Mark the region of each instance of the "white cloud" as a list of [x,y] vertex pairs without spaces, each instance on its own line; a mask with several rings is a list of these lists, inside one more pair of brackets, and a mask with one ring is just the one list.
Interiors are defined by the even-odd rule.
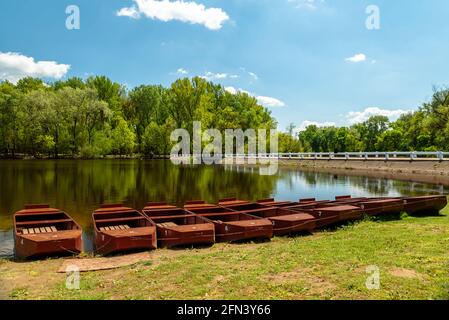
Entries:
[[288,0],[289,3],[293,3],[295,7],[295,8],[300,9],[310,10],[312,11],[317,9],[319,5],[324,3],[326,1],[322,0]]
[[258,75],[252,72],[248,72],[248,73],[253,79],[257,81],[259,79]]
[[242,88],[236,89],[235,87],[229,86],[224,88],[226,89],[225,90],[232,94],[236,94],[239,92],[248,94],[248,95],[253,97],[257,100],[259,104],[264,106],[267,107],[284,107],[286,104],[282,101],[276,98],[264,96],[259,96],[245,90],[241,89]]
[[350,62],[357,63],[361,62],[366,61],[366,55],[362,53],[358,53],[360,54],[355,54],[355,55],[346,59],[345,60],[345,61]]
[[230,93],[233,94],[237,94],[238,90],[235,88],[231,86],[227,86],[229,87],[225,87],[225,90]]
[[205,75],[201,76],[204,79],[209,80],[207,81],[214,80],[218,80],[225,79],[229,76],[228,75],[227,73],[215,73],[207,71]]
[[19,53],[8,52],[6,53],[0,52],[0,80],[7,80],[15,84],[19,80],[26,77],[47,78],[59,79],[65,76],[70,69],[70,65],[64,64],[59,64],[54,61],[35,61],[34,58],[25,56]]
[[363,122],[367,120],[372,116],[376,116],[379,115],[388,117],[391,120],[396,120],[400,115],[408,113],[412,111],[408,110],[404,110],[400,109],[392,110],[381,109],[376,107],[369,107],[362,111],[352,111],[347,114],[347,118],[350,124],[354,124]]
[[140,17],[140,13],[136,7],[134,6],[130,7],[125,7],[121,9],[117,12],[117,16],[121,16],[128,17],[135,19],[139,19]]
[[278,99],[272,97],[262,96],[257,96],[256,98],[260,104],[266,107],[284,107],[285,105],[286,104],[282,101]]
[[227,13],[220,8],[206,8],[203,4],[199,4],[193,1],[188,2],[181,0],[172,1],[166,0],[132,0],[136,3],[133,6],[120,9],[117,13],[118,16],[125,16],[136,19],[144,16],[148,18],[160,20],[166,22],[174,20],[195,24],[200,24],[211,30],[217,30],[221,29],[224,23],[230,19]]
[[311,121],[305,120],[307,121],[303,121],[298,128],[298,131],[304,131],[309,126],[314,125],[318,127],[329,127],[336,126],[336,123],[332,122],[319,122]]
[[251,79],[250,83],[252,83],[252,81],[256,81],[259,80],[259,76],[256,73],[249,71],[244,67],[240,67],[239,69],[243,72],[247,74]]
[[185,75],[188,74],[188,71],[183,68],[179,68],[177,71],[177,74]]

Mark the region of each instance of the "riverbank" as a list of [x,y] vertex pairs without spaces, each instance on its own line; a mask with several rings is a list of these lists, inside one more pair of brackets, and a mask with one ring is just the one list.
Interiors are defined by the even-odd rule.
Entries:
[[[80,290],[66,290],[66,274],[57,272],[67,259],[56,259],[21,263],[0,259],[0,298],[7,299],[449,299],[449,280],[447,250],[449,246],[449,211],[446,207],[441,217],[408,217],[382,221],[366,220],[336,229],[319,232],[312,235],[289,237],[279,237],[265,243],[219,244],[205,248],[174,250],[161,249],[147,253],[144,259],[132,265],[109,270],[81,273]],[[376,266],[380,272],[380,289],[370,289],[366,287],[368,266]]]
[[449,161],[425,160],[414,161],[406,160],[391,160],[387,161],[383,160],[293,160],[279,160],[279,166],[286,168],[293,168],[307,171],[324,172],[332,173],[340,175],[365,176],[416,182],[420,182],[449,185]]

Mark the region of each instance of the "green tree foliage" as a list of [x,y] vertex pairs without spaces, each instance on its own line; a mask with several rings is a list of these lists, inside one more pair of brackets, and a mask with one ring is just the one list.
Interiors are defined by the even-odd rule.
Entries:
[[128,155],[136,152],[150,156],[169,154],[171,145],[170,134],[174,128],[186,128],[191,130],[193,121],[200,121],[204,130],[213,127],[222,130],[230,128],[254,129],[275,127],[275,122],[266,108],[258,105],[256,99],[240,92],[234,96],[219,86],[200,78],[176,80],[168,89],[162,86],[148,85],[139,86],[127,92],[125,87],[103,76],[95,76],[87,79],[73,78],[48,84],[39,79],[24,78],[15,85],[8,82],[0,82],[0,154],[16,157],[16,154],[32,155],[36,157],[49,156],[56,158],[60,156],[91,158],[104,156],[109,154]]
[[112,131],[112,148],[114,153],[120,155],[120,156],[130,154],[133,152],[135,145],[135,138],[136,140],[135,134],[129,126],[127,122],[120,116],[117,116],[115,128]]
[[[297,139],[301,152],[337,152],[378,151],[435,151],[440,150],[449,151],[449,89],[435,89],[431,101],[423,104],[419,110],[402,115],[399,119],[393,122],[389,122],[388,118],[383,116],[373,116],[366,121],[349,127],[319,127],[312,125],[299,133]],[[298,148],[290,146],[292,142],[284,137],[280,139],[280,150],[287,152],[293,152]],[[287,133],[292,130],[287,127]]]
[[[73,78],[48,84],[39,79],[25,78],[15,84],[5,81],[0,83],[0,154],[14,157],[19,154],[56,157],[65,156],[90,158],[105,156],[112,153],[119,155],[130,155],[136,152],[147,156],[168,155],[171,146],[170,133],[175,128],[185,128],[191,131],[193,121],[200,121],[203,129],[216,128],[222,131],[226,129],[271,129],[276,127],[277,123],[268,110],[259,104],[255,98],[242,91],[232,95],[222,87],[199,77],[180,79],[167,88],[155,85],[142,85],[127,91],[125,87],[103,76],[97,76],[86,79]],[[285,133],[279,134],[279,152],[321,152],[449,150],[449,88],[435,90],[432,99],[415,112],[403,115],[396,121],[390,123],[386,117],[378,116],[372,117],[366,121],[349,127],[318,127],[313,125],[297,133],[294,125],[289,125]]]
[[155,122],[151,122],[146,128],[142,139],[143,153],[148,156],[152,157],[156,155],[166,155],[170,153],[170,147],[171,143],[170,138],[171,128],[168,124],[160,125]]

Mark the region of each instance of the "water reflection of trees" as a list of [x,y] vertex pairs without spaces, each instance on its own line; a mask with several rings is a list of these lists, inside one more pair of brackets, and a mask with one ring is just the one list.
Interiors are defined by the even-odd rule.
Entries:
[[282,199],[276,188],[281,183],[291,190],[297,189],[298,182],[312,186],[338,187],[344,185],[371,195],[421,194],[449,191],[437,185],[405,182],[392,180],[352,176],[344,176],[331,174],[281,169],[276,176],[260,176],[257,167],[227,166],[175,166],[168,161],[108,160],[78,161],[0,161],[0,229],[6,230],[12,227],[11,213],[22,208],[25,203],[48,203],[66,210],[86,228],[90,226],[91,212],[103,202],[123,202],[136,208],[141,208],[148,201],[165,201],[181,205],[187,200],[198,199],[215,202],[220,198],[235,196],[239,198],[254,200],[275,195]]
[[85,227],[90,225],[90,213],[103,202],[123,202],[139,209],[148,201],[165,201],[182,205],[186,200],[201,199],[213,202],[223,197],[236,196],[241,198],[256,199],[269,196],[275,188],[277,178],[273,176],[262,176],[245,172],[226,170],[221,166],[174,166],[169,161],[96,160],[92,161],[27,161],[15,162],[5,161],[0,163],[0,229],[8,229],[12,227],[12,213],[22,208],[25,203],[48,203],[66,210]]

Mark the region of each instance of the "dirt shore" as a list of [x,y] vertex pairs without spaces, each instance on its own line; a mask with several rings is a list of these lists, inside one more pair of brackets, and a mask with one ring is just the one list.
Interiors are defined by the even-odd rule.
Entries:
[[310,171],[334,173],[344,175],[352,175],[384,178],[409,181],[449,185],[449,161],[423,160],[418,161],[402,160],[391,160],[389,161],[379,160],[290,160],[280,160],[279,165],[284,168],[289,167]]

